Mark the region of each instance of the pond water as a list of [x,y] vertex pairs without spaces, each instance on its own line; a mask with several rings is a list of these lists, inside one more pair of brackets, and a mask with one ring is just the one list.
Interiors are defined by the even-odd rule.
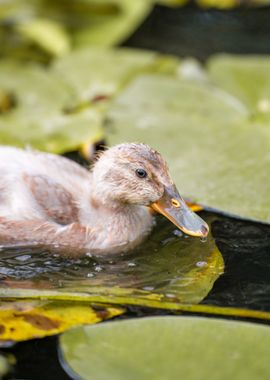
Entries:
[[[213,254],[214,245],[211,238],[205,243],[201,243],[198,239],[184,236],[162,217],[157,217],[157,225],[149,239],[135,250],[128,254],[103,258],[85,257],[78,259],[65,259],[46,251],[42,252],[28,249],[2,249],[0,260],[0,288],[77,289],[82,290],[94,288],[100,286],[110,289],[116,286],[166,294],[170,297],[179,297],[184,302],[194,301],[193,297],[199,292],[198,301],[208,304],[246,308],[270,311],[270,264],[269,260],[270,244],[270,226],[215,215],[205,211],[202,216],[206,219],[211,226],[212,233],[217,246],[223,258],[225,267],[223,275],[222,263],[218,254]],[[209,278],[210,274],[215,277],[210,277],[210,286],[201,293],[200,285],[197,279],[202,277]],[[217,278],[212,290],[213,283]],[[205,282],[201,285],[205,287]]]
[[[63,258],[56,254],[36,249],[22,248],[2,249],[0,260],[0,294],[2,289],[54,289],[62,291],[85,292],[99,295],[105,292],[108,300],[119,295],[141,299],[151,298],[153,293],[158,294],[171,301],[186,303],[198,303],[208,294],[217,278],[223,273],[224,265],[222,256],[216,247],[212,235],[203,243],[197,238],[192,238],[183,234],[163,217],[158,217],[155,229],[142,245],[127,254],[122,254],[100,257],[94,257],[90,254],[78,259],[71,259]],[[204,216],[210,225],[213,215],[206,213]]]
[[[174,271],[173,276],[184,276],[190,272],[191,267],[200,269],[206,265],[208,259],[200,255],[207,250],[207,244],[199,242],[199,239],[185,238],[177,233],[174,227],[162,217],[157,220],[157,225],[149,240],[132,253],[124,257],[102,260],[88,257],[77,260],[69,260],[61,258],[48,252],[39,253],[26,249],[20,251],[12,249],[2,251],[0,261],[0,272],[1,286],[30,288],[34,286],[41,288],[70,287],[75,283],[88,286],[93,280],[97,285],[101,283],[106,285],[120,282],[124,286],[147,288],[151,290],[160,290],[164,285],[164,278],[170,278],[170,274],[166,270],[166,259],[174,257],[172,251],[182,258],[183,267],[179,266],[180,274]],[[239,307],[266,311],[270,311],[270,265],[269,261],[270,243],[270,226],[239,220],[204,212],[202,215],[211,225],[212,234],[224,260],[225,266],[224,272],[216,281],[212,289],[201,303],[211,305]],[[41,367],[46,368],[49,362],[50,367],[42,379],[56,378],[61,379],[71,379],[62,369],[57,355],[57,336],[39,340],[19,343],[13,348],[4,351],[15,353],[17,360],[17,372],[29,376],[24,378],[36,379]],[[140,308],[141,307],[128,307],[128,312],[124,318],[137,316],[167,314],[171,311]],[[149,263],[147,277],[147,267],[144,266],[144,272],[140,279],[140,265],[142,259],[144,264]],[[202,246],[206,247],[202,251],[190,250],[190,246],[195,247]],[[193,255],[192,260],[186,261],[186,253]],[[151,267],[150,263],[161,271],[157,274]],[[158,247],[163,253],[163,258],[157,254]],[[166,257],[165,247],[174,247],[168,250]],[[182,253],[175,248],[180,246]],[[156,255],[156,260],[152,258]],[[110,275],[104,277],[106,273]]]

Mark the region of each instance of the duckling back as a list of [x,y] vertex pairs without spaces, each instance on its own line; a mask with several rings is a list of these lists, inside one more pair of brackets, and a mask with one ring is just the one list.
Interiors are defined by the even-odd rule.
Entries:
[[82,201],[80,198],[85,198],[89,192],[91,180],[91,175],[88,171],[70,160],[63,157],[45,153],[25,150],[2,146],[0,150],[0,217],[16,220],[33,219],[51,219],[59,223],[64,224],[70,223],[74,221],[78,218],[78,211],[76,205]]

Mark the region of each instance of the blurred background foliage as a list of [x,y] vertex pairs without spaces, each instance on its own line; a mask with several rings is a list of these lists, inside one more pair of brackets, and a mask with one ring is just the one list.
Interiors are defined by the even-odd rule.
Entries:
[[[187,6],[180,11],[193,6],[227,8],[236,7],[240,9],[267,5],[270,1],[197,0],[192,2],[183,0],[77,0],[1,0],[0,5],[0,133],[1,143],[24,147],[29,145],[34,148],[61,154],[79,150],[87,159],[91,158],[94,144],[104,141],[111,144],[127,141],[143,141],[158,148],[168,160],[173,176],[185,195],[202,204],[236,215],[266,222],[270,222],[270,212],[267,206],[270,200],[270,190],[265,177],[267,172],[270,130],[266,127],[270,117],[270,60],[266,57],[219,56],[202,58],[203,64],[195,59],[187,59],[185,50],[180,54],[178,48],[189,44],[187,30],[191,30],[200,22],[198,17],[184,27],[181,36],[177,39],[174,25],[182,24],[185,16],[172,22],[166,11],[172,7],[172,12],[179,14],[173,7]],[[144,31],[155,29],[159,24],[151,20],[151,12],[163,8],[161,50],[166,52],[165,45],[177,47],[173,52],[186,58],[155,52],[155,43],[149,44],[153,51],[122,47],[144,24]],[[254,180],[261,189],[262,197],[250,208],[250,200],[255,196],[253,186]],[[207,41],[210,37],[203,29],[197,44],[207,53]],[[217,43],[231,44],[232,36],[227,36],[226,29],[221,29],[225,37]],[[221,24],[226,12],[219,11],[213,15]],[[208,22],[210,12],[205,11],[204,22]],[[241,158],[238,145],[242,147]],[[203,161],[203,167],[196,163]]]
[[[64,55],[75,47],[88,45],[97,46],[110,46],[119,44],[131,35],[147,16],[156,3],[174,7],[186,5],[190,0],[138,0],[134,1],[126,0],[40,0],[0,0],[0,42],[1,46],[0,57],[10,56],[22,59],[32,59],[47,62],[53,57]],[[197,5],[205,8],[210,7],[224,9],[228,9],[238,6],[260,6],[269,5],[270,0],[196,0]]]

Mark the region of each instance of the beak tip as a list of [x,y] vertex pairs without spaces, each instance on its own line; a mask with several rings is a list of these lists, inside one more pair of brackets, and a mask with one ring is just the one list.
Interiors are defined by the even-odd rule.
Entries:
[[207,237],[208,233],[209,233],[209,229],[208,225],[203,225],[201,228],[202,237]]

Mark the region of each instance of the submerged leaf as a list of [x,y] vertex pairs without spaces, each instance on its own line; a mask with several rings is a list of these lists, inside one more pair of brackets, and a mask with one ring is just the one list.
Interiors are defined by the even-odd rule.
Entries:
[[104,307],[96,309],[85,303],[74,303],[66,302],[34,301],[1,302],[0,306],[0,346],[2,341],[21,341],[34,338],[39,338],[60,333],[72,327],[84,324],[90,324],[97,323],[103,320],[119,315],[123,313],[123,309],[110,307]]
[[[20,258],[17,251],[12,261],[9,253],[2,253],[1,260],[2,272],[8,274],[7,279],[1,281],[4,288],[0,288],[0,296],[4,297],[13,295],[29,297],[29,296],[42,297],[42,290],[54,291],[53,297],[64,297],[68,294],[67,300],[80,297],[95,302],[129,304],[158,307],[169,302],[192,304],[201,302],[210,291],[217,278],[223,273],[224,267],[223,259],[211,236],[204,244],[197,238],[185,238],[171,225],[165,221],[161,224],[142,245],[128,254],[101,258],[87,257],[80,259],[80,263],[59,258],[58,259],[49,254],[44,256],[40,253],[27,254],[22,255],[22,265],[20,265]],[[10,288],[16,288],[15,293],[9,293]],[[35,289],[41,289],[36,292],[22,288]]]
[[204,379],[213,380],[217,379],[226,380],[232,377],[238,380],[252,380],[256,378],[266,379],[269,375],[269,354],[267,348],[270,343],[270,331],[268,327],[253,324],[220,320],[190,317],[157,317],[111,322],[97,326],[85,327],[74,329],[62,335],[60,339],[65,368],[69,367],[82,378],[86,380],[95,379],[101,380],[110,378],[111,380],[134,379],[146,380],[182,379],[191,380]]
[[[188,196],[198,203],[233,214],[243,217],[266,222],[270,222],[270,183],[267,179],[267,169],[270,163],[269,151],[270,147],[270,129],[260,121],[252,120],[250,111],[246,105],[232,95],[204,81],[191,81],[171,78],[167,76],[150,75],[137,78],[118,96],[109,112],[107,133],[111,144],[115,144],[123,141],[138,141],[145,142],[159,150],[168,161],[172,175],[183,195]],[[260,197],[256,196],[258,187],[260,191]]]

